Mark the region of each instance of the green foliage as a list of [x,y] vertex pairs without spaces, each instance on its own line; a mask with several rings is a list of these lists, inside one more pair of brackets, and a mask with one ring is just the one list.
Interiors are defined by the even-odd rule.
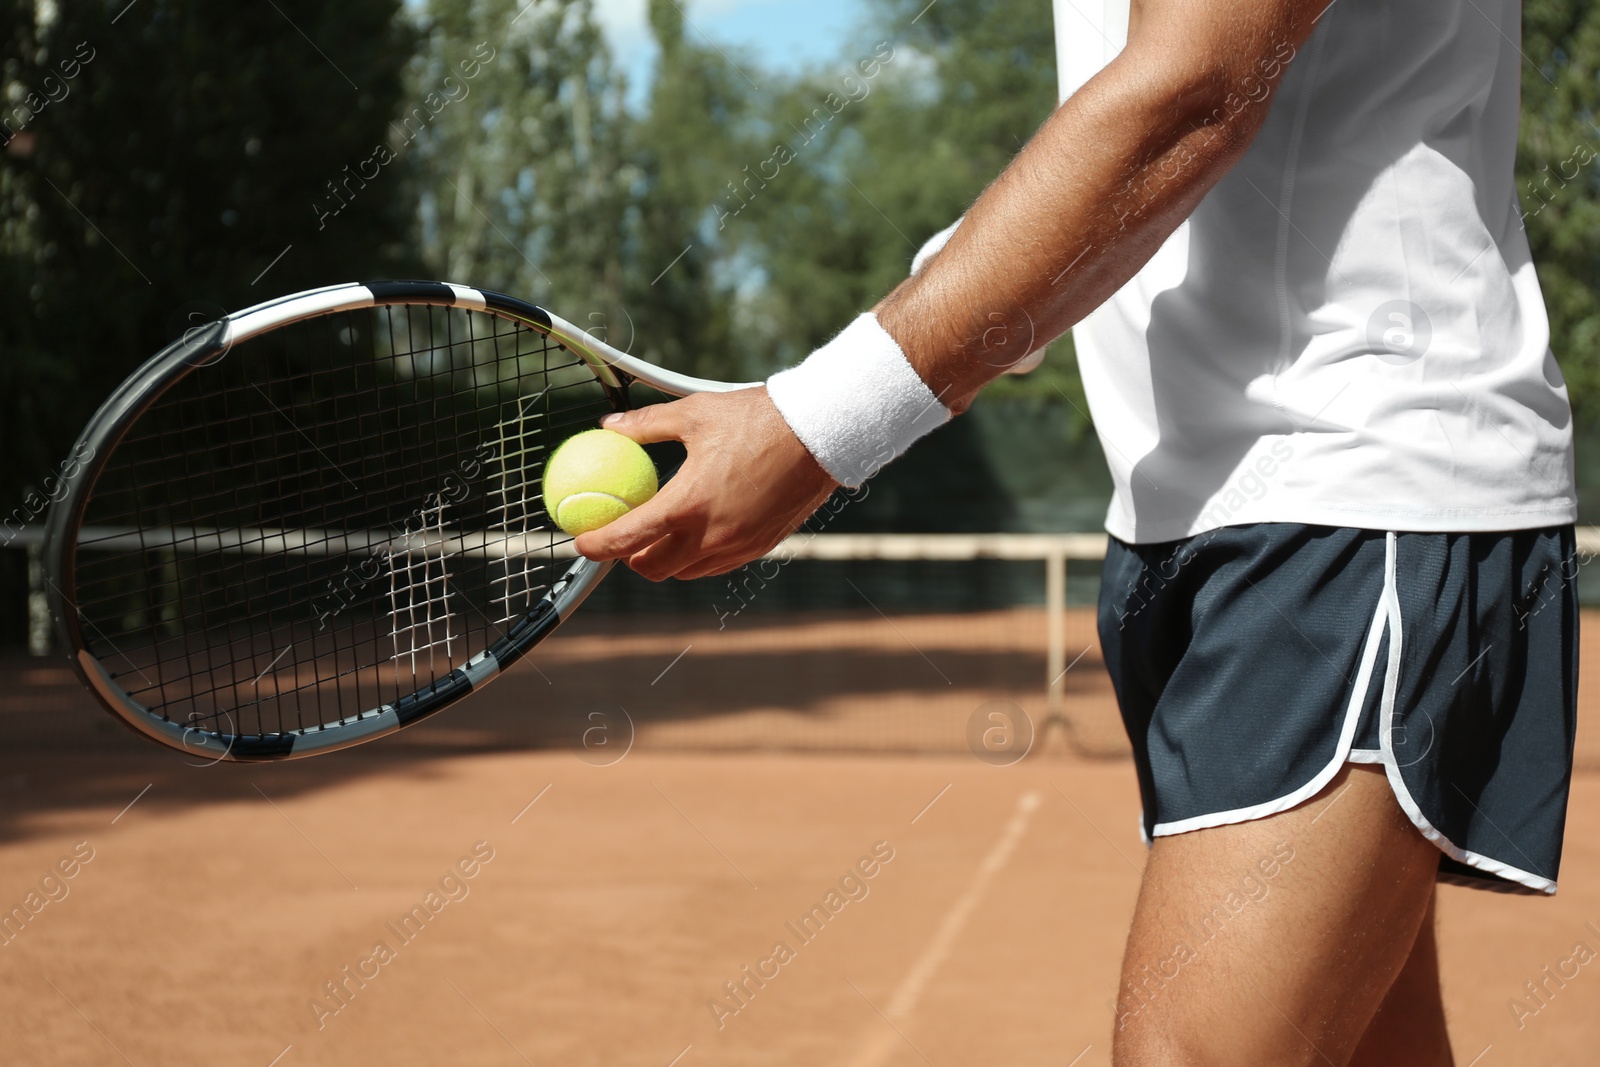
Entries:
[[[711,45],[689,28],[675,0],[649,0],[648,15],[661,55],[642,109],[623,108],[625,87],[594,27],[591,0],[527,7],[508,0],[430,0],[421,13],[422,50],[410,66],[407,97],[420,99],[443,82],[479,41],[490,41],[498,53],[469,84],[471,100],[450,105],[406,142],[407,162],[419,195],[418,244],[431,272],[530,296],[636,352],[680,370],[712,377],[752,379],[799,358],[902,279],[920,241],[956,218],[1051,110],[1055,92],[1048,0],[1005,0],[979,15],[959,5],[936,6],[917,19],[921,4],[882,0],[874,10],[880,29],[847,50],[837,67],[792,79],[760,68],[735,50]],[[1079,396],[1069,351],[1049,376],[1008,382],[996,392],[1060,402],[1062,391]]]
[[[53,23],[35,26],[32,3],[18,4],[3,63],[3,81],[26,92],[55,80],[58,99],[30,114],[25,103],[0,167],[5,214],[0,243],[0,320],[6,327],[0,421],[28,432],[7,432],[10,462],[0,469],[0,503],[16,499],[23,484],[46,476],[94,408],[124,375],[200,318],[283,291],[371,273],[384,261],[403,261],[404,207],[375,190],[363,191],[319,234],[313,204],[332,180],[385,136],[409,42],[394,17],[398,0],[367,0],[330,7],[306,1],[240,9],[190,0],[149,0],[112,21],[125,3],[61,4]],[[269,289],[251,283],[291,243],[297,246],[272,269]],[[315,47],[339,56],[337,70]],[[76,62],[76,77],[63,76],[68,62]]]
[[[679,1],[648,0],[661,61],[636,107],[594,21],[594,0],[363,0],[222,4],[193,0],[81,0],[53,5],[0,1],[0,304],[0,518],[51,475],[83,423],[118,380],[189,325],[275,294],[364,276],[439,276],[528,296],[650,360],[709,377],[755,379],[802,356],[901,281],[919,244],[959,216],[1053,109],[1056,88],[1049,0],[990,0],[982,5],[871,0],[867,25],[840,45],[837,64],[787,78],[687,28]],[[1600,7],[1582,0],[1527,0],[1524,16],[1523,122],[1516,179],[1554,336],[1581,423],[1600,425]],[[927,513],[927,485],[966,462],[976,483],[1007,432],[1039,434],[1048,454],[1075,457],[1089,419],[1070,342],[1057,341],[1039,371],[994,382],[970,417],[884,477],[857,521],[881,529]],[[0,638],[15,630],[16,567],[0,560]],[[1037,486],[1006,483],[1023,526]]]
[[750,59],[701,45],[685,32],[683,10],[675,0],[650,0],[648,17],[662,52],[646,112],[635,126],[632,144],[640,175],[630,222],[634,244],[634,270],[627,279],[626,299],[640,332],[637,352],[681,371],[711,377],[742,379],[746,365],[733,329],[733,302],[737,281],[728,249],[711,222],[711,207],[724,183],[736,173],[742,156],[747,155],[746,125],[751,111],[764,97],[744,71]]
[[[424,49],[413,62],[409,93],[419,98],[454,73],[471,92],[470,102],[449,107],[415,137],[410,159],[419,189],[419,244],[431,272],[532,298],[623,348],[676,369],[720,377],[738,377],[744,356],[734,348],[733,295],[725,247],[707,222],[717,191],[742,155],[741,124],[761,98],[723,53],[697,45],[683,33],[683,14],[671,0],[653,2],[649,18],[663,52],[644,115],[624,108],[625,85],[595,24],[591,0],[532,6],[504,0],[432,0],[423,14]],[[463,79],[457,61],[485,41],[497,52],[470,81]]]
[[1552,345],[1568,381],[1576,420],[1585,427],[1600,426],[1600,131],[1595,124],[1600,108],[1600,10],[1587,0],[1528,0],[1524,7],[1523,53],[1531,59],[1522,70],[1522,122],[1517,165],[1517,181],[1527,232],[1551,319]]
[[[765,285],[746,301],[745,321],[772,368],[796,360],[903,280],[921,242],[959,217],[1054,109],[1056,88],[1051,15],[1048,0],[1002,0],[979,7],[898,0],[877,0],[872,33],[846,52],[842,65],[802,80],[777,95],[768,121],[796,159],[753,196],[734,224],[747,257],[760,265]],[[1060,411],[1049,423],[1075,441],[1091,427],[1070,337],[1053,343],[1042,367],[1027,375],[1003,377],[988,388],[980,402]]]
[[[636,170],[626,160],[627,119],[622,106],[623,83],[610,62],[588,1],[561,6],[520,4],[507,0],[436,0],[427,7],[422,26],[423,46],[410,65],[406,97],[423,105],[420,116],[405,125],[405,146],[418,188],[419,247],[431,274],[546,302],[563,315],[581,322],[587,311],[616,306],[623,289],[623,220]],[[435,115],[425,102],[436,92],[444,102]]]
[[[1049,0],[997,0],[984,6],[918,3],[913,0],[876,0],[870,33],[844,49],[841,65],[803,80],[779,94],[769,120],[774,133],[793,148],[796,159],[751,202],[744,233],[764,271],[766,286],[753,306],[777,361],[797,359],[902,280],[920,243],[959,216],[1050,113],[1056,98]],[[1041,396],[1053,391],[1031,384],[1021,389]]]
[[[352,0],[331,6],[308,0],[278,0],[275,5],[226,5],[197,0],[100,0],[36,6],[33,0],[5,0],[6,25],[0,32],[0,95],[5,101],[0,157],[0,481],[0,517],[6,517],[57,471],[82,425],[120,380],[185,328],[283,291],[407,269],[404,182],[380,180],[356,191],[321,230],[314,203],[331,200],[328,185],[385,139],[412,43],[395,0]],[[17,631],[17,572],[0,573],[0,639]],[[251,283],[284,253],[259,286]]]

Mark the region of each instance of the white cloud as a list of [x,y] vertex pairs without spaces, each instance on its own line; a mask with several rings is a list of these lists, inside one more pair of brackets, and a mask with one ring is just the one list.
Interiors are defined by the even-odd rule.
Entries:
[[777,0],[692,0],[689,7],[695,16],[713,16],[741,8],[750,7],[769,6],[779,1]]
[[[651,51],[653,44],[650,39],[647,15],[647,0],[595,0],[596,18],[605,32],[616,56],[626,65],[629,58],[641,50]],[[689,20],[704,29],[717,18],[742,9],[772,5],[780,0],[686,0],[679,0]]]
[[654,41],[649,32],[646,14],[646,0],[594,0],[595,16],[609,45],[614,63],[627,76],[629,106],[638,107],[642,102],[657,52]]
[[[841,46],[860,37],[852,31],[865,6],[864,0],[811,0],[802,6],[791,0],[675,0],[687,13],[686,38],[697,43],[707,41],[731,54],[752,56],[758,67],[792,73],[837,59]],[[659,53],[649,28],[647,0],[593,0],[596,19],[607,39],[616,66],[627,77],[630,107],[643,103]]]
[[646,25],[645,13],[647,0],[595,0],[596,19],[614,42],[618,39],[642,33]]

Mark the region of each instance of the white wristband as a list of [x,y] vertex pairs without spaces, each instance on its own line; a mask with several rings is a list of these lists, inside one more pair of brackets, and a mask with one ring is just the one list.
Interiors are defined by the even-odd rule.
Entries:
[[934,257],[951,239],[964,218],[963,216],[928,239],[915,255],[909,272],[913,276],[917,275],[930,259]]
[[865,313],[799,365],[773,375],[767,382],[769,396],[796,435],[833,479],[848,487],[859,486],[921,437],[949,420],[952,414],[920,378],[897,343],[870,313]]

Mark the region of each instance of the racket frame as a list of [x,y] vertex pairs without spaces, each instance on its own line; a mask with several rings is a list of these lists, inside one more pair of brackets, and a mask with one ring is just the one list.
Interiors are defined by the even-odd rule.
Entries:
[[694,377],[659,368],[615,348],[540,307],[500,293],[447,283],[420,281],[377,281],[324,287],[266,301],[191,330],[147,361],[108,398],[82,432],[73,454],[93,456],[68,484],[66,494],[52,506],[46,526],[45,566],[58,635],[80,677],[108,711],[137,732],[165,746],[215,761],[265,762],[331,752],[376,739],[436,714],[499,676],[568,618],[613,566],[613,561],[592,561],[579,556],[549,591],[494,644],[409,696],[329,724],[271,734],[222,733],[172,721],[134,700],[87,647],[83,624],[88,621],[76,607],[76,551],[84,512],[102,471],[131,426],[183,378],[223,358],[236,344],[302,320],[379,306],[444,306],[484,312],[544,333],[588,365],[616,411],[630,408],[629,387],[636,380],[673,396],[749,388],[758,383],[730,383]]

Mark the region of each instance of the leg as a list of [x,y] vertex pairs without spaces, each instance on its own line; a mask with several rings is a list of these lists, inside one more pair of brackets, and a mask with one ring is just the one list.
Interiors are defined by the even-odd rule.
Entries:
[[1125,955],[1113,1051],[1116,1067],[1347,1065],[1410,956],[1432,901],[1439,854],[1415,829],[1398,806],[1380,767],[1345,766],[1323,792],[1301,807],[1268,818],[1158,839],[1151,851]]
[[1351,1061],[1352,1067],[1452,1067],[1453,1061],[1446,1028],[1441,994],[1434,922],[1434,907],[1431,903],[1408,960],[1389,991]]

